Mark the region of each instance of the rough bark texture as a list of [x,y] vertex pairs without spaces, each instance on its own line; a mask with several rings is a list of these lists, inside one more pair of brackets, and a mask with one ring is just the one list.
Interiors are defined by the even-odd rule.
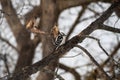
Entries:
[[[38,16],[41,18],[40,23],[40,27],[39,25],[40,30],[47,32],[47,35],[40,35],[42,45],[43,55],[43,59],[32,65],[32,60],[34,56],[35,50],[36,47],[39,42],[39,39],[30,40],[30,34],[31,33],[26,30],[24,25],[22,25],[17,15],[16,11],[13,6],[11,2],[11,0],[0,0],[2,7],[2,8],[6,14],[5,13],[5,17],[13,33],[17,43],[17,50],[19,50],[19,55],[15,70],[15,72],[14,76],[9,80],[24,80],[30,76],[32,74],[40,70],[39,77],[38,75],[37,80],[51,80],[55,77],[54,76],[53,74],[42,71],[43,68],[47,70],[52,70],[50,71],[54,72],[56,67],[57,67],[58,61],[59,58],[74,47],[77,43],[81,43],[86,37],[83,35],[88,35],[92,33],[94,31],[98,29],[100,29],[113,32],[120,33],[120,29],[115,28],[103,24],[105,20],[106,20],[110,17],[114,10],[119,18],[120,15],[119,14],[120,5],[118,8],[118,6],[120,3],[113,5],[106,11],[102,14],[100,18],[97,19],[79,34],[74,37],[66,42],[65,44],[61,46],[56,50],[55,51],[55,47],[52,42],[51,30],[55,23],[57,23],[57,21],[59,14],[60,13],[64,10],[68,8],[79,6],[86,6],[85,9],[87,9],[87,5],[93,2],[103,1],[104,2],[111,2],[111,0],[41,0],[41,5],[37,6],[34,7],[33,10],[32,10],[25,15],[26,22],[25,23],[30,19],[37,15]],[[73,69],[70,71],[69,71],[69,67],[63,65],[61,68],[72,73],[72,74],[76,74],[75,75],[76,80],[80,80],[81,76]],[[104,70],[100,67],[98,63],[96,63],[94,59],[93,60],[90,54],[89,56],[91,60],[106,77],[109,80],[111,79]],[[85,12],[84,8],[80,13],[78,17],[78,18],[73,26],[74,27],[79,23],[79,19],[83,14]],[[69,34],[71,34],[72,31],[71,30]],[[113,0],[116,1],[120,1],[118,0]]]
[[30,39],[30,33],[25,29],[24,25],[22,25],[16,13],[15,9],[14,9],[10,0],[1,0],[2,7],[5,13],[7,13],[7,15],[5,15],[7,21],[16,39],[17,45],[17,47],[19,51],[19,55],[18,60],[17,62],[15,71],[16,71],[22,68],[31,64],[32,62],[32,60],[34,56],[35,46]]
[[[75,36],[71,39],[66,42],[66,43],[61,46],[51,54],[50,54],[44,58],[40,61],[30,66],[25,68],[21,71],[20,70],[19,74],[14,74],[16,75],[11,78],[10,79],[10,80],[14,80],[16,79],[21,80],[19,79],[18,78],[19,75],[19,78],[23,79],[28,77],[30,75],[38,71],[38,70],[42,70],[43,68],[43,67],[47,66],[51,63],[53,62],[51,61],[57,60],[63,55],[70,50],[75,46],[76,46],[77,43],[82,42],[85,38],[84,34],[85,35],[88,35],[94,31],[94,30],[99,29],[100,26],[99,25],[100,22],[102,24],[105,20],[109,18],[110,14],[111,15],[118,5],[118,3],[114,3],[116,4],[111,5],[99,18],[92,23],[85,29],[76,36]],[[101,72],[107,77],[104,77],[108,80],[112,80],[112,79],[102,68],[89,53],[87,50],[83,49],[81,50],[84,50],[86,53],[90,58],[92,62],[94,62]],[[45,77],[44,73],[42,74],[40,74],[44,76]],[[49,76],[49,79],[53,77]],[[39,79],[44,79],[40,77]],[[46,79],[48,79],[47,77]],[[24,74],[26,75],[23,75]]]
[[[57,16],[58,18],[57,14],[56,1],[57,0],[41,0],[42,13],[41,16],[41,24],[42,30],[50,34],[51,32],[51,30],[57,20]],[[51,35],[45,35],[47,36],[42,36],[42,45],[43,43],[42,47],[43,51],[44,55],[43,53],[43,58],[47,56],[54,51],[55,47],[53,44]],[[54,75],[49,73],[44,72],[40,72],[40,74],[37,78],[37,80],[51,80],[55,77],[52,76]],[[57,66],[57,61],[53,61],[52,63],[45,67],[45,69],[49,70],[54,71],[56,66]]]

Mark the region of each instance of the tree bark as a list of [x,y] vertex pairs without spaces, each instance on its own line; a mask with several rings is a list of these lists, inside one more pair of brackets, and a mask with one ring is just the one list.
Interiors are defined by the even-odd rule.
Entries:
[[11,4],[11,0],[1,0],[2,9],[3,9],[5,13],[5,17],[12,31],[17,43],[17,49],[19,50],[19,54],[17,55],[19,55],[15,70],[14,72],[16,72],[16,71],[21,69],[22,68],[26,66],[29,66],[32,62],[32,60],[34,56],[34,51],[36,47],[30,39],[30,33],[24,28],[26,27],[22,25],[20,21],[14,8],[13,7],[12,2]]
[[[41,7],[42,11],[41,18],[41,23],[40,21],[41,25],[39,26],[42,26],[42,30],[48,33],[49,34],[47,35],[40,36],[42,37],[42,45],[43,43],[42,47],[43,51],[44,55],[43,53],[43,59],[45,57],[54,51],[55,47],[53,44],[52,40],[52,36],[50,35],[49,35],[51,32],[52,27],[53,27],[56,22],[58,17],[58,13],[56,5],[56,0],[41,0],[41,5],[42,9]],[[49,73],[44,72],[40,72],[39,77],[38,75],[37,80],[52,80],[54,77],[54,75]],[[57,64],[57,61],[53,61],[52,63],[45,67],[45,69],[50,70],[54,72],[55,68]]]

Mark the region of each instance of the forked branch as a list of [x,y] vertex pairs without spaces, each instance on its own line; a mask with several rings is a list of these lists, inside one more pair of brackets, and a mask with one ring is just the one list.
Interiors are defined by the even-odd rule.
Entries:
[[[68,40],[66,43],[61,46],[57,48],[58,49],[54,51],[49,55],[44,58],[40,61],[39,61],[34,64],[24,68],[16,73],[14,74],[13,75],[10,79],[9,77],[9,80],[24,80],[30,76],[32,74],[37,72],[38,71],[44,69],[42,68],[46,66],[53,60],[57,60],[67,52],[72,49],[72,48],[76,46],[77,43],[81,42],[86,38],[81,35],[88,35],[94,31],[94,30],[99,29],[99,25],[98,27],[99,24],[103,24],[104,21],[108,19],[118,5],[119,3],[120,5],[120,1],[118,2],[117,2],[111,5],[103,14],[104,15],[102,15],[90,25],[80,33],[72,38],[73,39]],[[111,79],[108,75],[103,69],[99,68],[104,75],[105,73],[105,75],[107,79],[107,80],[111,80]]]

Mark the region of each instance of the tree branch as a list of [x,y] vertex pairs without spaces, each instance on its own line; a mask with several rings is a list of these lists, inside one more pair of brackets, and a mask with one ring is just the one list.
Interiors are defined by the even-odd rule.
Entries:
[[99,26],[99,30],[100,29],[113,32],[118,33],[120,33],[120,29],[109,26],[108,25],[100,24]]
[[3,59],[7,72],[9,76],[10,74],[10,70],[9,69],[8,62],[6,54],[4,54],[4,61]]
[[39,17],[41,16],[41,6],[34,6],[32,10],[31,10],[27,13],[24,15],[25,19],[26,24],[30,19],[31,19],[36,16]]
[[[114,11],[114,7],[115,9],[117,5],[118,7],[117,3],[118,5],[120,2],[120,1],[118,2],[117,2],[111,5],[110,8],[107,9],[103,14],[104,15],[102,15],[89,26],[80,33],[72,38],[72,39],[69,40],[64,44],[57,48],[58,49],[54,51],[49,55],[44,58],[40,61],[39,61],[34,64],[24,68],[23,69],[19,71],[14,74],[13,75],[9,80],[23,80],[27,78],[32,74],[37,72],[39,70],[44,69],[42,68],[46,66],[52,61],[57,60],[67,52],[72,49],[72,48],[76,46],[77,43],[81,42],[86,38],[81,35],[88,35],[94,31],[94,30],[98,29],[98,26],[99,22],[101,23],[106,20],[112,13]],[[110,80],[112,79],[100,68],[101,71],[105,74],[107,79]],[[103,21],[100,21],[100,19],[103,20]],[[105,17],[105,18],[102,17],[106,16]],[[110,13],[105,13],[108,12]],[[99,67],[97,64],[96,65]],[[116,6],[114,6],[115,4]],[[111,10],[112,8],[112,12]],[[107,16],[108,14],[109,16]]]
[[108,75],[102,68],[98,63],[92,56],[86,49],[79,45],[76,45],[76,47],[77,47],[84,51],[89,57],[93,63],[97,66],[100,71],[101,69],[101,73],[102,72],[106,75],[107,79],[111,80],[111,79]]
[[111,57],[112,57],[116,54],[120,47],[120,41],[118,44],[109,56],[104,62],[104,64],[103,62],[101,66],[103,67],[110,61]]
[[2,8],[4,11],[5,12],[10,15],[5,15],[5,17],[7,21],[10,26],[13,33],[16,39],[17,37],[18,39],[19,34],[21,30],[25,30],[23,29],[23,25],[19,22],[21,21],[19,20],[15,10],[12,5],[11,0],[1,0],[0,3],[1,1]]
[[74,7],[82,5],[88,4],[92,2],[96,2],[100,1],[107,2],[112,2],[109,0],[57,0],[59,10],[61,11],[68,8],[73,7]]
[[[116,2],[108,8],[96,21],[94,22],[101,24],[107,20],[109,18],[107,17],[111,17],[109,16],[114,12],[112,11],[116,11],[115,10],[119,5],[119,1],[117,5],[117,2]],[[116,3],[116,4],[115,5],[115,3]]]
[[42,69],[42,72],[49,73],[55,76],[55,78],[58,78],[60,80],[64,80],[64,78],[63,78],[59,75],[53,71],[52,70]]
[[[108,52],[103,48],[100,42],[100,40],[94,37],[85,35],[85,37],[93,39],[97,41],[99,46],[107,56],[109,56]],[[83,34],[83,36],[84,36],[84,35]]]
[[[111,53],[109,56],[101,65],[102,69],[111,59],[112,58],[113,58],[115,54],[117,54],[118,51],[120,47],[120,41],[116,47],[115,45],[115,48]],[[95,69],[95,70],[96,71],[98,68]]]
[[7,40],[0,36],[0,40],[4,41],[6,43],[18,52],[19,52],[19,50]]
[[73,68],[67,66],[60,63],[59,62],[59,67],[64,70],[71,73],[75,78],[75,80],[81,80],[81,77],[79,73]]
[[82,5],[82,9],[79,13],[77,18],[72,26],[69,31],[67,35],[66,39],[67,41],[69,37],[74,30],[76,26],[79,22],[79,20],[82,16],[85,11],[85,10],[87,6],[87,5],[83,6]]
[[16,67],[14,71],[18,71],[17,70],[22,68],[23,67],[27,65],[30,65],[32,62],[32,60],[34,56],[36,45],[33,45],[35,44],[31,41],[30,36],[30,32],[26,30],[25,26],[22,25],[19,19],[15,9],[14,8],[12,4],[11,0],[0,0],[2,8],[4,11],[5,12],[9,14],[10,15],[4,15],[6,19],[8,24],[9,24],[9,26],[12,31],[17,43],[17,47],[19,51],[20,54],[19,55],[17,62]]

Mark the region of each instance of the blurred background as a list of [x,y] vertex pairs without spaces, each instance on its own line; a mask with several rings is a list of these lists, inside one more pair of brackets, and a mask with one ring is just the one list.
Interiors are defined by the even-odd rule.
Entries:
[[[60,31],[65,33],[67,36],[67,40],[71,39],[74,36],[80,33],[99,17],[103,12],[107,10],[114,0],[0,0],[0,55],[0,78],[5,77],[3,76],[9,75],[26,66],[28,66],[42,59],[46,56],[50,54],[53,47],[54,46],[50,44],[50,40],[49,37],[42,35],[37,34],[37,36],[27,29],[26,30],[26,26],[27,22],[31,20],[36,16],[40,18],[38,29],[42,30],[49,33],[55,23],[57,23]],[[120,33],[116,33],[111,31],[107,31],[102,29],[97,29],[89,35],[93,38],[86,37],[82,42],[82,43],[77,44],[85,48],[94,58],[106,72],[108,74],[113,77],[115,78],[113,79],[119,80],[120,70],[120,55],[119,51],[120,45]],[[53,66],[47,69],[57,71],[57,74],[61,75],[65,80],[106,80],[105,76],[99,70],[94,63],[90,59],[83,50],[77,47],[75,47],[72,49],[59,59],[58,66]],[[114,28],[119,28],[120,22],[119,18],[120,16],[120,8],[115,10],[113,14],[103,23]],[[53,75],[52,74],[48,75],[48,73],[38,71],[37,73],[30,76],[31,80],[49,80],[53,79]],[[111,59],[105,54],[108,53],[112,57]],[[60,80],[58,79],[54,78],[56,79],[54,80]]]

